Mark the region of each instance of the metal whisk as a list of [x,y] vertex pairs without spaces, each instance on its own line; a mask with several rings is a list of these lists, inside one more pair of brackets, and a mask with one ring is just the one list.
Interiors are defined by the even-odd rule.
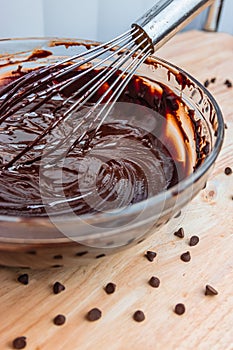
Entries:
[[[95,122],[99,121],[96,131],[103,123],[139,66],[156,50],[161,46],[196,15],[213,2],[213,0],[158,0],[152,8],[133,24],[131,29],[106,43],[91,48],[85,52],[56,63],[31,72],[13,82],[4,88],[0,94],[0,125],[15,113],[28,106],[30,107],[28,113],[36,110],[57,95],[62,95],[64,91],[88,73],[101,67],[96,75],[66,98],[61,101],[59,108],[65,111],[39,135],[21,151],[12,158],[8,163],[3,165],[5,169],[11,167],[38,143],[43,137],[60,123],[68,120],[73,113],[78,111],[85,106],[101,87],[103,92],[95,104],[90,106],[87,112],[75,127],[72,133],[76,133],[81,126],[88,121],[88,129],[77,138],[76,143],[83,139],[87,131],[91,129]],[[118,72],[120,72],[110,86],[105,87],[106,82]],[[74,75],[68,75],[80,67],[86,65],[85,69]]]

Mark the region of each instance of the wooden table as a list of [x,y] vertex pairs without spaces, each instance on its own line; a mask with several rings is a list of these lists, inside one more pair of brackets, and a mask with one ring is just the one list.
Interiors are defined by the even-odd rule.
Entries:
[[[182,211],[182,215],[168,224],[168,226],[144,242],[115,256],[99,259],[91,265],[74,269],[55,269],[48,271],[36,271],[0,268],[0,316],[0,350],[10,349],[13,338],[23,335],[27,337],[27,349],[34,350],[119,349],[124,350],[133,349],[184,350],[188,349],[203,350],[233,350],[233,199],[233,175],[225,176],[224,171],[226,166],[233,166],[233,88],[227,88],[224,82],[227,78],[233,81],[233,37],[226,34],[214,33],[188,32],[178,35],[158,52],[158,56],[165,58],[183,68],[203,82],[207,79],[216,77],[216,82],[209,87],[222,109],[228,127],[222,151],[208,185],[188,207]],[[102,318],[95,322],[88,322],[85,318],[86,312],[95,306],[102,310]],[[52,285],[56,280],[65,284],[66,290],[56,296],[52,292]],[[137,323],[131,317],[137,308],[143,310],[146,316],[145,322]],[[66,315],[68,321],[62,326],[54,326],[52,319],[59,313]],[[203,295],[206,283],[214,286],[220,293],[213,297]],[[117,284],[116,293],[107,296],[103,288],[109,281]],[[29,285],[25,286],[17,282],[17,276],[24,272],[28,272],[30,279]],[[186,313],[181,316],[176,315],[172,309],[179,302],[186,304]],[[153,288],[147,283],[153,274],[162,280],[159,288]],[[149,262],[143,255],[148,249],[157,251],[157,256],[153,262]],[[194,234],[200,235],[200,243],[194,247],[189,247],[188,240]],[[180,254],[189,250],[193,259],[188,263],[180,261]],[[184,226],[185,238],[179,239],[173,235],[174,229]]]

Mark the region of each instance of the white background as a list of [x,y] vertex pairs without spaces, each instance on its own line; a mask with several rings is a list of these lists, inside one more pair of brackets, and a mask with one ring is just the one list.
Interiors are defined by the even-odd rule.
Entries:
[[[49,36],[72,37],[105,41],[128,29],[131,23],[139,17],[148,9],[154,5],[154,0],[69,0],[0,0],[0,38],[15,37],[38,36]],[[225,0],[219,29],[233,34],[233,0]],[[187,28],[202,28],[205,18],[205,13],[203,13]]]

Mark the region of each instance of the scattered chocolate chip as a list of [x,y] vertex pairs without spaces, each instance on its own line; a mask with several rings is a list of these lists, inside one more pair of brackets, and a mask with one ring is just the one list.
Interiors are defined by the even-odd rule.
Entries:
[[29,283],[29,278],[28,274],[23,274],[19,276],[18,276],[17,280],[19,280],[17,281],[23,284],[26,285],[30,284]]
[[216,81],[216,78],[214,77],[215,78],[211,78],[210,82],[213,83],[217,82]]
[[92,309],[88,312],[86,318],[87,316],[87,320],[91,321],[95,321],[101,318],[102,314],[101,310],[98,309],[98,308],[94,308]]
[[177,315],[181,315],[185,313],[185,305],[181,303],[179,303],[175,306],[174,311]]
[[171,108],[172,111],[177,111],[179,108],[179,103],[177,101],[176,97],[172,95],[168,95],[166,98],[166,102],[167,106]]
[[218,291],[216,289],[209,285],[206,285],[205,291],[205,295],[213,296],[218,294]]
[[197,236],[192,236],[190,239],[189,244],[190,246],[194,246],[198,244],[199,242],[199,237]]
[[191,260],[191,256],[189,251],[188,251],[184,253],[180,256],[180,259],[185,262],[189,262]]
[[115,284],[111,282],[107,284],[104,289],[105,289],[105,290],[107,294],[111,294],[115,292],[116,288],[116,284]]
[[160,281],[158,277],[152,276],[149,281],[150,286],[152,286],[154,288],[158,288],[160,284]]
[[226,167],[224,171],[226,175],[231,175],[232,173],[232,169],[230,167]]
[[26,337],[24,336],[20,336],[22,337],[18,337],[14,339],[12,344],[14,349],[23,349],[27,346]]
[[133,319],[137,322],[141,322],[145,320],[145,315],[143,311],[139,310],[137,310],[133,315]]
[[96,259],[98,259],[106,256],[106,254],[100,254],[96,256]]
[[226,123],[224,125],[225,129],[228,129],[228,127]]
[[58,259],[56,260],[63,259],[63,256],[61,254],[53,256],[53,259]]
[[51,266],[53,268],[60,268],[64,266],[60,264],[56,264]]
[[175,232],[174,231],[174,235],[180,238],[184,238],[184,230],[181,226],[181,228],[179,228],[179,230]]
[[53,320],[54,324],[59,326],[64,324],[66,321],[66,317],[64,315],[60,314],[58,314]]
[[145,255],[145,256],[150,262],[154,262],[153,261],[157,255],[157,253],[152,251],[147,251]]
[[53,292],[54,294],[58,294],[63,291],[65,290],[65,286],[59,282],[55,282],[53,286]]
[[231,88],[232,86],[232,84],[230,80],[228,79],[226,79],[224,83],[228,88]]
[[30,250],[25,253],[32,255],[36,255],[38,253],[34,250]]
[[83,251],[76,253],[77,254],[75,255],[80,257],[87,254],[89,252],[87,251]]
[[180,211],[173,217],[176,218],[177,218],[181,216],[181,211]]
[[204,86],[207,88],[208,87],[210,82],[209,82],[208,78],[204,83]]

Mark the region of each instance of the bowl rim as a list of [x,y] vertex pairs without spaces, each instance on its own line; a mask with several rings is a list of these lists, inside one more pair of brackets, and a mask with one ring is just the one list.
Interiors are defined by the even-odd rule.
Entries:
[[[168,199],[172,197],[176,194],[182,193],[186,189],[199,180],[210,168],[213,165],[221,150],[224,138],[224,132],[225,126],[223,116],[220,108],[216,100],[206,87],[190,74],[181,68],[170,62],[153,54],[149,58],[166,68],[170,68],[178,71],[178,72],[183,74],[195,84],[199,88],[203,91],[212,104],[216,113],[218,124],[218,131],[217,136],[210,154],[206,157],[201,165],[197,169],[197,170],[167,190],[145,200],[127,207],[127,214],[135,214],[141,210],[141,206],[146,202],[147,207],[151,207],[164,200],[164,198]],[[0,45],[2,42],[25,41],[37,41],[42,40],[49,41],[53,40],[88,43],[98,44],[100,42],[86,39],[55,37],[51,36],[45,37],[27,37],[5,38],[0,38]],[[15,222],[25,221],[30,222],[35,221],[39,223],[42,222],[50,222],[49,216],[28,216],[0,215],[0,221]],[[81,219],[90,220],[94,219],[106,219],[106,212],[102,213],[78,215]],[[119,209],[111,210],[111,217],[114,218],[114,212],[118,216]],[[70,222],[68,218],[67,223]],[[51,239],[47,238],[49,242]]]

